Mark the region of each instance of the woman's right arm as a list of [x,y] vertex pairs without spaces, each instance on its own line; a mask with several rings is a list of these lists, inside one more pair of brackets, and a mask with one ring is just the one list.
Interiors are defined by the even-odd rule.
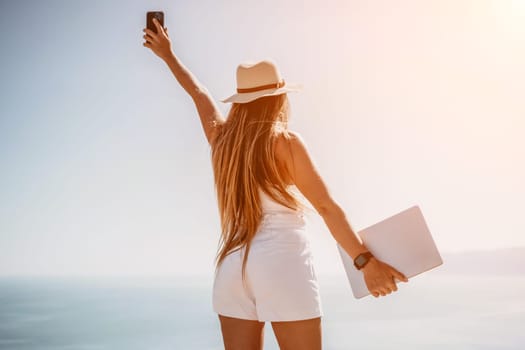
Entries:
[[[353,230],[344,212],[337,202],[333,199],[317,168],[309,154],[305,142],[298,133],[290,131],[291,138],[289,142],[289,154],[284,157],[286,166],[293,179],[296,186],[316,210],[323,219],[334,238],[353,259],[361,253],[368,251]],[[362,270],[368,288],[373,296],[385,295],[397,290],[393,276],[404,282],[408,281],[404,275],[391,266],[373,257]]]
[[206,137],[211,146],[219,128],[225,121],[209,92],[206,88],[180,60],[173,52],[171,48],[171,41],[167,33],[167,28],[163,28],[155,17],[153,21],[157,29],[156,33],[148,28],[144,28],[145,36],[146,42],[142,43],[145,47],[149,48],[167,64],[177,81],[193,100],[200,118],[201,123]]

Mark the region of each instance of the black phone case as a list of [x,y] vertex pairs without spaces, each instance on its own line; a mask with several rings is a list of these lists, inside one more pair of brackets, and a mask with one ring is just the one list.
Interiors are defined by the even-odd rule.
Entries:
[[147,24],[147,28],[157,33],[156,27],[153,21],[153,18],[157,18],[163,28],[164,28],[164,13],[161,11],[150,11],[152,12],[147,12],[147,19],[146,17]]

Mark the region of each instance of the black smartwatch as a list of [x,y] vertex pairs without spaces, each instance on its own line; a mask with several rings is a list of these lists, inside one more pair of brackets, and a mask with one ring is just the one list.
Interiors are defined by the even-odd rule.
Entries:
[[362,269],[369,261],[371,257],[373,257],[372,253],[368,251],[358,255],[354,260],[354,265],[358,271],[359,270]]

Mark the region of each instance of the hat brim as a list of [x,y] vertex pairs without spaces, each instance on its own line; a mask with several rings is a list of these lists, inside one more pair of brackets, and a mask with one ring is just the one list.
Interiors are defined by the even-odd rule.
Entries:
[[303,87],[299,84],[287,84],[281,88],[275,89],[273,88],[254,92],[246,93],[238,93],[231,96],[225,99],[221,100],[221,102],[228,103],[247,103],[257,99],[261,97],[278,95],[290,92],[299,92]]

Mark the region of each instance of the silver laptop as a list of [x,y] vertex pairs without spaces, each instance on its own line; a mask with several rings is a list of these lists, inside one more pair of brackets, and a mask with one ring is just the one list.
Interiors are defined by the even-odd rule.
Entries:
[[[443,262],[419,207],[416,205],[362,230],[357,232],[363,243],[375,257],[399,270],[409,279],[417,275],[441,265]],[[355,298],[361,298],[370,294],[363,277],[362,271],[357,270],[353,264],[353,260],[338,243],[337,244],[352,291]]]

